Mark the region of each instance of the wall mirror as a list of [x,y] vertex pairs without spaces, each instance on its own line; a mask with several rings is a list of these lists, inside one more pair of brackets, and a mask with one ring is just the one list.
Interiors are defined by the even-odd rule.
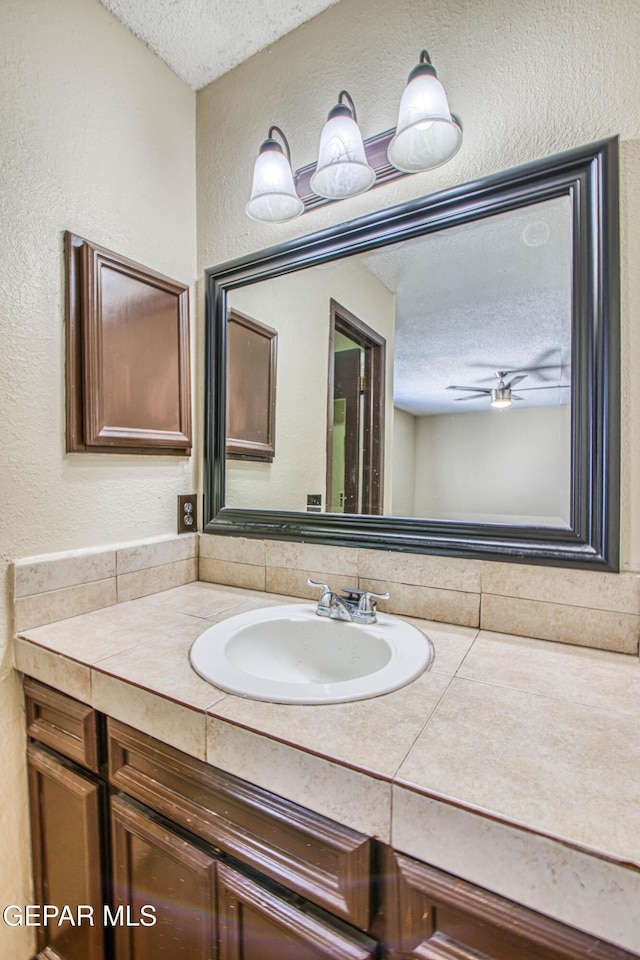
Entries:
[[[618,568],[619,357],[617,140],[611,139],[476,181],[298,239],[207,271],[206,531],[444,554]],[[227,365],[228,320],[239,314],[278,332],[274,457],[225,455],[228,396],[239,402]],[[246,403],[261,406],[254,390]]]

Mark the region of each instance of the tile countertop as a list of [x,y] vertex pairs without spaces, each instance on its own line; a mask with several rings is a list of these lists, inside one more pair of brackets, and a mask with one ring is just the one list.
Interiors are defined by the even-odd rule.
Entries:
[[16,668],[196,757],[384,841],[408,853],[540,911],[640,953],[640,662],[631,656],[407,618],[431,636],[436,652],[433,669],[402,689],[377,698],[350,703],[315,706],[270,704],[231,696],[202,680],[189,666],[188,651],[195,638],[215,621],[258,607],[304,600],[199,582],[22,632],[16,639]]

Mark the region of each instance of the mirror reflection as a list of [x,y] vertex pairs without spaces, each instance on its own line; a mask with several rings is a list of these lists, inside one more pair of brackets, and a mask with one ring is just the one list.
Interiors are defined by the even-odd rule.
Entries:
[[233,508],[361,514],[565,527],[571,524],[571,370],[572,230],[570,197],[561,196],[229,291],[226,308],[277,332],[277,388],[275,392],[275,451],[272,459],[235,455],[226,462],[226,505]]

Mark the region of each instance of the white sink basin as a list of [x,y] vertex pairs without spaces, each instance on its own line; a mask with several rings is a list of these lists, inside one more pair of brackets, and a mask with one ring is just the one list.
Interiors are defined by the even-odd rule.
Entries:
[[379,613],[377,624],[364,625],[316,616],[315,606],[292,604],[250,611],[215,624],[197,638],[190,651],[190,660],[193,667],[203,678],[221,689],[239,696],[272,702],[313,704],[342,702],[369,698],[400,688],[417,677],[432,664],[434,654],[433,643],[417,628],[395,617]]

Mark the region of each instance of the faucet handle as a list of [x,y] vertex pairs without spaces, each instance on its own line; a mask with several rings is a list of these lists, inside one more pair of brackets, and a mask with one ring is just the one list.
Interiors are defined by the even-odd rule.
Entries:
[[330,598],[333,592],[330,587],[326,584],[319,582],[313,580],[308,578],[307,583],[309,586],[318,587],[322,590],[322,593],[319,600],[319,605],[326,602],[327,594]]
[[390,595],[389,593],[379,594],[372,592],[363,592],[360,598],[358,609],[359,614],[375,614],[377,605],[376,602],[379,599],[385,600],[389,599]]

